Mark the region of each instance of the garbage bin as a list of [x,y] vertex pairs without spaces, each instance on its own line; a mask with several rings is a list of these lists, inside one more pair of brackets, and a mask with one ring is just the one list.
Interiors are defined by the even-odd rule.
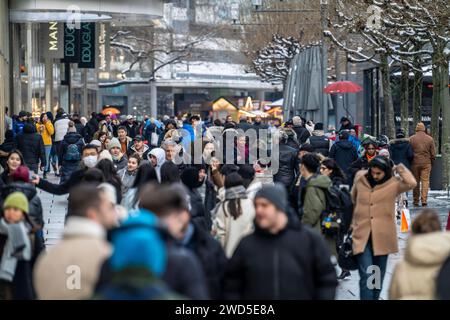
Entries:
[[430,178],[430,190],[443,190],[443,162],[442,155],[438,155],[437,154],[436,159],[433,163],[433,165]]

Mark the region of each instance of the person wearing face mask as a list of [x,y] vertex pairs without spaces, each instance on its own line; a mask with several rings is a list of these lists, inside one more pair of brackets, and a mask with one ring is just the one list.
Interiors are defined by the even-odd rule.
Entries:
[[40,179],[36,174],[32,182],[39,188],[49,193],[56,195],[63,195],[69,193],[72,188],[80,184],[83,180],[84,176],[86,172],[89,168],[94,168],[98,161],[99,153],[97,147],[93,145],[89,144],[83,147],[82,151],[81,168],[73,172],[68,179],[64,182],[60,184],[54,184],[44,179]]
[[119,171],[127,167],[128,160],[127,156],[121,151],[121,145],[118,139],[117,138],[113,138],[109,143],[107,147],[107,148],[110,153],[112,157],[113,163],[117,171]]
[[[402,193],[413,189],[417,183],[411,172],[402,164],[392,167],[392,162],[381,156],[377,156],[370,161],[369,170],[361,170],[356,175],[353,188],[351,193],[354,206],[353,217],[351,225],[353,240],[353,253],[357,260],[360,277],[360,300],[378,300],[381,292],[381,286],[385,274],[388,256],[389,254],[398,252],[398,247],[395,212],[395,205],[396,197]],[[368,279],[373,274],[369,266],[377,265],[381,273],[380,288],[369,288],[367,283],[371,283]]]
[[159,183],[160,181],[161,183],[161,167],[164,163],[166,161],[165,158],[165,151],[161,148],[154,148],[149,152],[148,157],[149,160],[152,166],[155,168]]

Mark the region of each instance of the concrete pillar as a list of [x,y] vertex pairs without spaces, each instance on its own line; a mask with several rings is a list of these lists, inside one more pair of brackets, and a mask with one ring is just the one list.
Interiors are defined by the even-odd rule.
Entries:
[[46,58],[45,61],[45,95],[46,107],[44,111],[43,109],[44,112],[48,111],[52,111],[53,97],[53,60],[50,58]]
[[33,83],[33,54],[32,56],[33,50],[33,35],[32,24],[28,22],[26,27],[27,29],[27,57],[26,55],[27,63],[28,82],[27,93],[27,102],[25,110],[30,112],[32,111]]
[[79,111],[80,116],[84,116],[86,117],[88,113],[88,89],[87,82],[88,84],[88,79],[87,72],[88,74],[88,69],[82,69],[83,81],[83,101]]
[[157,111],[158,113],[157,106],[157,88],[156,83],[155,81],[151,81],[150,84],[150,113],[151,117],[157,117]]

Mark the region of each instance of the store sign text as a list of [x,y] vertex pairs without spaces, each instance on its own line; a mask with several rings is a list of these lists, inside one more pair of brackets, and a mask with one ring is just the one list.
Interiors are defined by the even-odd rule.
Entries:
[[59,36],[58,29],[58,23],[56,22],[50,22],[49,25],[49,51],[58,51]]

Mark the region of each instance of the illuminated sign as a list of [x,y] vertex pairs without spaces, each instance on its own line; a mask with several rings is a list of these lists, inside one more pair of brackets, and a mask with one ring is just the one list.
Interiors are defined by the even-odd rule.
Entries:
[[96,40],[95,23],[81,23],[80,34],[80,52],[78,66],[80,68],[84,68],[93,69],[95,68],[96,54],[96,48],[95,46]]
[[62,60],[63,63],[79,63],[79,50],[80,46],[79,39],[80,30],[75,28],[71,28],[66,24],[64,24],[64,57]]
[[45,57],[50,58],[63,58],[63,52],[62,48],[63,46],[62,41],[63,43],[62,26],[57,22],[53,21],[46,24],[44,30],[45,36]]

